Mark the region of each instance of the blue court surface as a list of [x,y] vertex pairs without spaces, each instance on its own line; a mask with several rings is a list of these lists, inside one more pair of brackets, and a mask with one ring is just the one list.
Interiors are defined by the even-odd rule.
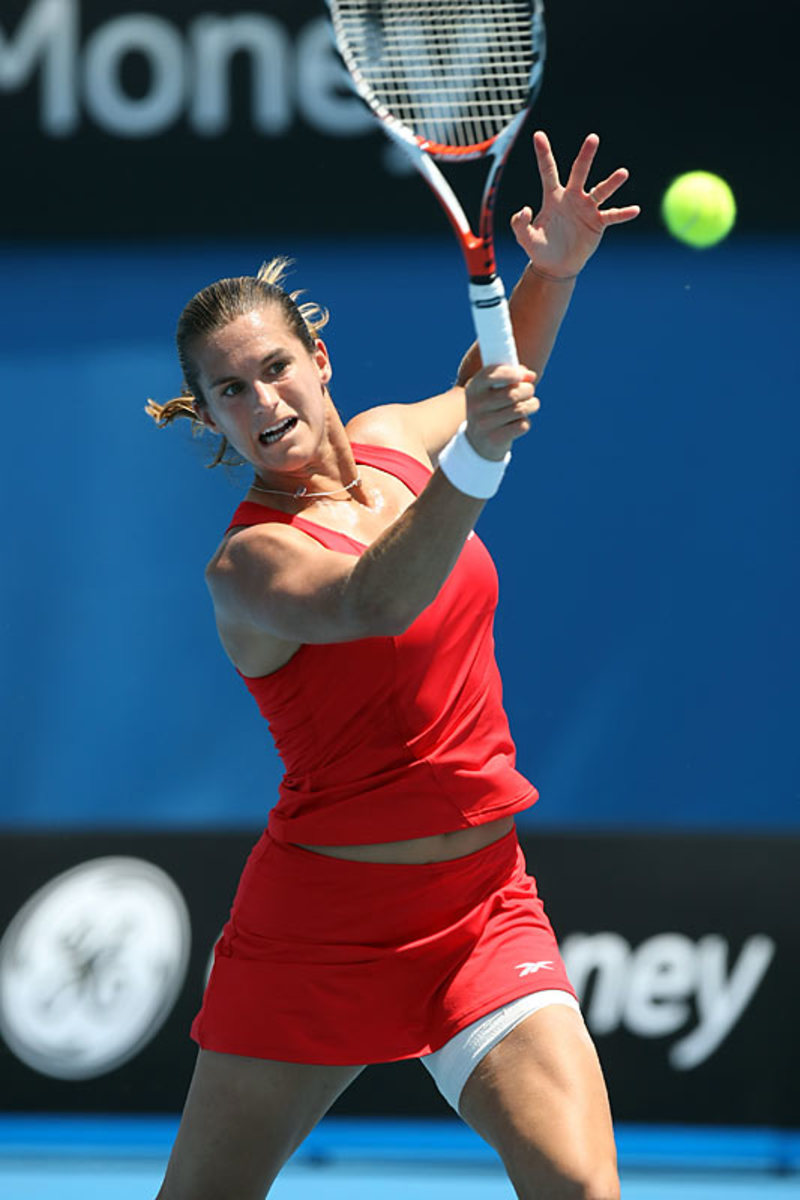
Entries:
[[[312,1134],[271,1190],[275,1200],[366,1200],[378,1194],[385,1200],[511,1200],[515,1196],[492,1152],[466,1128],[454,1121],[418,1121],[358,1120],[331,1117]],[[0,1116],[0,1200],[152,1200],[157,1191],[177,1123],[175,1118],[36,1117]],[[800,1131],[622,1127],[617,1132],[624,1200],[800,1200]]]

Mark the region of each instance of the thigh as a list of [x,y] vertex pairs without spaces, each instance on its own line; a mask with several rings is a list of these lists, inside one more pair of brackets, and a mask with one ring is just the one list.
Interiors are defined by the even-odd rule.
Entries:
[[262,1200],[279,1170],[340,1094],[361,1071],[362,1066],[330,1066],[272,1061],[200,1050],[166,1177],[156,1200]]
[[599,1060],[580,1013],[567,1007],[555,1004],[533,1014],[515,1028],[483,1058],[465,1084],[460,1099],[460,1114],[500,1154],[519,1197],[614,1199],[618,1194],[615,1148],[608,1100]]

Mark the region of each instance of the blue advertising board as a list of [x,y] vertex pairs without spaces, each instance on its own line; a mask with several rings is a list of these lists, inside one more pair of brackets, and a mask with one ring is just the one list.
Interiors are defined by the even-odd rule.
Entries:
[[[715,251],[696,254],[670,241],[613,230],[581,281],[541,388],[542,410],[478,529],[498,563],[502,587],[496,641],[520,766],[542,793],[523,824],[561,828],[797,829],[798,806],[798,371],[792,326],[800,245],[792,240],[734,238]],[[290,252],[298,263],[292,281],[333,312],[327,336],[334,363],[333,395],[346,416],[373,403],[420,398],[448,386],[471,334],[460,261],[450,238],[335,242],[283,237],[264,243],[7,247],[0,251],[4,283],[0,343],[6,446],[0,485],[4,515],[0,631],[4,760],[0,820],[10,827],[260,827],[274,798],[280,769],[263,722],[218,645],[201,572],[246,484],[235,471],[203,469],[211,448],[176,429],[158,431],[143,413],[146,398],[168,399],[181,385],[171,341],[177,313],[193,291],[218,276],[252,271],[274,252]],[[504,243],[501,264],[509,282],[520,268],[519,252]]]

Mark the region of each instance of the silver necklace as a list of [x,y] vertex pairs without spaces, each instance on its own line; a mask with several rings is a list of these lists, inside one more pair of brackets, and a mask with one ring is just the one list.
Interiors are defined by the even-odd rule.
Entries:
[[250,485],[253,490],[268,494],[274,494],[296,499],[303,498],[315,498],[332,496],[342,491],[348,491],[361,484],[361,478],[358,474],[350,483],[331,491],[309,492],[305,486],[301,485],[293,492],[266,488],[254,483]]

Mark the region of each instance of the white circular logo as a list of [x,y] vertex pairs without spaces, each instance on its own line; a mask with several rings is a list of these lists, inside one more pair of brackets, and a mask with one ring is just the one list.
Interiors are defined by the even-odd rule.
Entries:
[[12,920],[0,942],[0,1032],[14,1054],[34,1070],[59,1079],[78,1080],[100,1076],[130,1059],[155,1036],[171,1011],[183,983],[188,965],[191,939],[189,916],[183,897],[170,877],[153,864],[133,857],[102,857],[82,864],[58,876],[32,895]]

